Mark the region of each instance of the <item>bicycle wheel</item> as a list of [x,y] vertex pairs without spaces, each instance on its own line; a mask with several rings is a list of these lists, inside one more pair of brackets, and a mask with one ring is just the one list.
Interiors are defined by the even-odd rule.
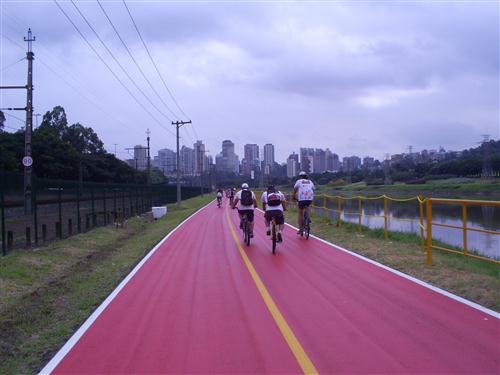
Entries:
[[308,214],[305,215],[304,234],[307,240],[308,238],[309,240],[310,230],[310,219]]
[[244,227],[245,235],[245,242],[247,245],[248,247],[250,244],[250,226],[248,221],[246,219],[245,221]]
[[276,230],[276,225],[274,221],[273,220],[271,233],[272,239],[272,254],[275,254],[276,250],[277,235]]

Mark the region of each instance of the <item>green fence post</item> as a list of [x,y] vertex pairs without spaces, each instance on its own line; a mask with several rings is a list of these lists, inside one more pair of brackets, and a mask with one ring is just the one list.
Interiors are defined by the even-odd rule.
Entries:
[[61,240],[63,236],[62,233],[62,189],[60,186],[58,189],[58,209],[59,227],[59,237]]
[[103,202],[104,220],[104,225],[107,225],[107,215],[106,198],[106,188],[104,188],[103,191]]
[[37,203],[37,187],[35,182],[32,186],[33,192],[32,197],[33,201],[32,205],[33,209],[34,231],[35,242],[35,246],[38,246],[38,224]]
[[95,189],[91,188],[91,203],[92,221],[92,227],[95,227],[96,225],[95,207],[95,201],[94,190]]
[[124,220],[126,218],[125,209],[125,190],[122,186],[122,210],[124,212],[122,212]]
[[80,185],[78,185],[77,190],[76,200],[77,210],[77,229],[78,233],[81,233],[81,226],[80,207],[80,193],[81,195],[80,189]]
[[5,220],[5,208],[4,187],[4,180],[3,171],[2,169],[2,174],[0,177],[0,197],[1,223],[2,245],[2,255],[5,256],[7,252],[6,245],[6,241]]
[[116,188],[114,188],[113,191],[113,199],[114,219],[115,223],[117,219],[117,205],[116,192]]

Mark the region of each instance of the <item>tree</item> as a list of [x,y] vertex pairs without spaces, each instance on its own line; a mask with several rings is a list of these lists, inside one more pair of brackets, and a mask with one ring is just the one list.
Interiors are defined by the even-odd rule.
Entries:
[[4,124],[6,119],[4,114],[1,110],[0,112],[0,132],[3,131],[4,127]]
[[40,127],[45,127],[49,126],[52,130],[56,132],[58,137],[62,138],[63,135],[67,128],[67,117],[64,108],[60,106],[55,106],[52,111],[48,111],[44,114],[42,122]]
[[66,128],[62,135],[62,140],[72,145],[76,150],[82,154],[93,154],[97,153],[101,154],[105,152],[103,143],[98,136],[91,127],[85,127],[79,123],[76,123]]

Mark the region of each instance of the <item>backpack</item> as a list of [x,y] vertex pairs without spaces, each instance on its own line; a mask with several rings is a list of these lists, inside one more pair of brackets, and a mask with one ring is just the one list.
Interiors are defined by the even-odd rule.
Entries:
[[242,190],[241,195],[241,205],[245,206],[249,206],[253,204],[253,200],[252,193],[250,190]]
[[268,205],[273,207],[278,206],[281,204],[281,198],[279,194],[277,193],[267,193],[267,203]]

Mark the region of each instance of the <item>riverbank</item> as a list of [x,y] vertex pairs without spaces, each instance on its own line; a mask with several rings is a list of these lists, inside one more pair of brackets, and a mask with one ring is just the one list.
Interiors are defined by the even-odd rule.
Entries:
[[[390,232],[388,241],[384,240],[383,230],[363,227],[360,234],[357,225],[345,222],[338,228],[333,222],[324,223],[322,216],[313,216],[312,233],[321,238],[431,284],[496,311],[500,311],[500,300],[497,295],[500,288],[500,266],[489,262],[438,251],[433,251],[433,266],[427,266],[425,260],[425,254],[420,251],[420,237],[412,233]],[[286,216],[286,220],[293,225],[297,225],[297,209],[291,209]]]
[[175,205],[168,205],[168,214],[160,220],[153,221],[146,216],[129,219],[123,229],[112,226],[101,227],[51,244],[46,247],[28,251],[17,250],[0,259],[0,342],[0,374],[37,373],[61,346],[131,270],[159,241],[182,221],[196,210],[212,200],[212,195],[203,198],[199,197],[183,201],[181,209],[176,209]]

